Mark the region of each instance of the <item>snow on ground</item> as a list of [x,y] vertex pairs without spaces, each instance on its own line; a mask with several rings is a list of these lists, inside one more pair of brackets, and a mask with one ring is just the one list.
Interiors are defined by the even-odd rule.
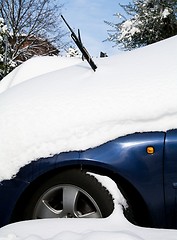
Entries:
[[132,224],[126,220],[123,214],[122,208],[122,204],[125,205],[124,199],[118,190],[116,184],[110,179],[106,177],[99,176],[99,181],[101,180],[102,184],[107,187],[114,197],[115,209],[111,215],[107,218],[101,219],[75,219],[77,218],[47,219],[26,221],[12,224],[4,227],[0,229],[0,240],[44,240],[48,239],[53,240],[120,240],[177,240],[177,231],[175,230],[156,229],[144,228],[136,226]]
[[0,161],[0,180],[9,179],[18,172],[19,168],[33,160],[43,157],[47,157],[57,153],[75,150],[82,150],[99,145],[120,136],[130,134],[135,132],[154,131],[165,131],[168,129],[177,128],[177,67],[176,69],[177,55],[175,50],[177,47],[177,37],[173,37],[169,39],[128,53],[122,54],[108,58],[98,59],[95,60],[98,68],[94,73],[86,62],[65,58],[35,58],[28,61],[15,70],[0,83]]

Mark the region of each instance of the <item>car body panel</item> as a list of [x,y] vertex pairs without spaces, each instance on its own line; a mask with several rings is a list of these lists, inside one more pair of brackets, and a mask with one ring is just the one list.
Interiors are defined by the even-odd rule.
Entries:
[[31,162],[31,164],[29,164],[23,167],[19,172],[16,177],[25,181],[31,182],[41,175],[45,174],[45,173],[57,168],[61,167],[68,166],[72,165],[73,161],[76,165],[76,163],[79,163],[79,159],[80,153],[78,152],[65,152],[67,153],[62,153],[46,158],[42,158],[36,161]]
[[29,184],[28,182],[18,179],[14,178],[16,179],[10,180],[6,180],[2,182],[1,181],[0,188],[0,227],[1,227],[9,223],[11,219],[11,217],[17,201],[22,193],[26,188]]
[[173,228],[177,228],[177,130],[172,130],[167,132],[165,144],[165,148],[164,175],[164,190],[165,194],[166,212],[167,227]]
[[77,152],[69,152],[67,153],[63,153],[48,158],[40,159],[36,161],[34,161],[20,169],[20,170],[16,177],[10,180],[6,180],[0,183],[0,189],[0,227],[9,223],[11,219],[12,214],[16,204],[21,195],[29,185],[32,182],[37,178],[42,175],[51,170],[56,168],[62,164],[63,162],[62,166],[69,165],[73,161],[77,162],[79,158],[79,153]]
[[[158,227],[166,225],[165,220],[164,196],[163,187],[163,159],[164,145],[165,133],[161,132],[156,133],[147,133],[139,134],[139,133],[119,138],[104,145],[95,149],[90,149],[85,151],[81,154],[81,158],[85,164],[90,164],[99,166],[100,164],[109,169],[113,171],[117,174],[121,176],[134,186],[143,198],[147,205],[154,225]],[[149,146],[153,146],[155,150],[155,154],[148,154],[145,149]]]
[[[157,132],[153,133],[145,133],[139,134],[139,133],[119,138],[102,145],[98,147],[79,152],[71,152],[59,154],[49,158],[41,159],[37,161],[33,161],[31,164],[27,165],[21,169],[15,178],[9,181],[4,181],[0,188],[0,193],[6,192],[0,200],[0,206],[8,206],[6,211],[0,208],[1,218],[1,225],[7,224],[10,218],[13,209],[19,197],[23,192],[27,186],[37,178],[47,172],[57,168],[76,165],[80,164],[81,165],[93,166],[97,168],[103,168],[113,172],[121,176],[131,183],[137,190],[143,198],[147,205],[155,226],[165,226],[164,192],[163,189],[163,153],[165,133],[161,132]],[[153,146],[155,150],[155,154],[149,154],[145,151],[148,146]],[[13,194],[13,202],[11,197]],[[14,190],[16,193],[14,196]]]

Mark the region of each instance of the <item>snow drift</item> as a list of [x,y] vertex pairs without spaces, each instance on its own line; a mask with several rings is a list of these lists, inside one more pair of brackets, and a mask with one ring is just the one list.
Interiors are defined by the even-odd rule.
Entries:
[[[77,62],[66,63],[61,67],[49,68],[50,64],[50,58],[45,58],[45,65],[49,66],[45,71],[43,60],[36,58],[26,62],[4,79],[0,85],[0,180],[9,179],[18,172],[19,168],[32,161],[42,157],[47,157],[57,153],[75,150],[82,150],[94,147],[121,136],[136,132],[153,131],[165,131],[169,129],[177,128],[177,57],[175,49],[177,48],[177,36],[166,40],[134,51],[103,59],[96,59],[96,63],[98,67],[97,71],[93,72],[89,67],[86,62],[80,62],[77,58]],[[63,62],[61,58],[55,61]],[[28,66],[25,71],[25,65]]]

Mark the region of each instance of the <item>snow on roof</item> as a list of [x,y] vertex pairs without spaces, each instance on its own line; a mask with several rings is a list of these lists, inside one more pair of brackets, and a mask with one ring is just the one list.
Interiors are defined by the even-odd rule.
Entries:
[[75,63],[65,59],[65,65],[57,70],[57,66],[50,69],[45,67],[49,65],[46,57],[45,63],[41,64],[41,58],[35,58],[26,62],[17,70],[15,69],[7,79],[8,84],[5,87],[5,78],[0,85],[0,160],[0,180],[4,179],[8,179],[18,172],[19,168],[32,161],[42,157],[47,157],[57,153],[75,150],[83,150],[94,147],[121,136],[136,132],[153,131],[164,131],[177,127],[177,70],[176,65],[177,61],[177,57],[175,49],[177,48],[177,37],[171,38],[146,47],[107,58],[99,59],[95,60],[98,67],[95,73],[91,70],[86,62],[77,61]]

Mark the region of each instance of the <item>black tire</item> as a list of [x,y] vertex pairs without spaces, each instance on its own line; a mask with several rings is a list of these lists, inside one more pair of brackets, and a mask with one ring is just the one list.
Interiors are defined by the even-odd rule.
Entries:
[[106,188],[99,183],[96,178],[79,170],[74,169],[70,170],[64,171],[50,178],[35,187],[34,191],[30,191],[30,195],[26,199],[25,207],[22,212],[21,218],[20,220],[34,219],[51,218],[103,218],[107,217],[113,212],[114,206],[112,197]]

